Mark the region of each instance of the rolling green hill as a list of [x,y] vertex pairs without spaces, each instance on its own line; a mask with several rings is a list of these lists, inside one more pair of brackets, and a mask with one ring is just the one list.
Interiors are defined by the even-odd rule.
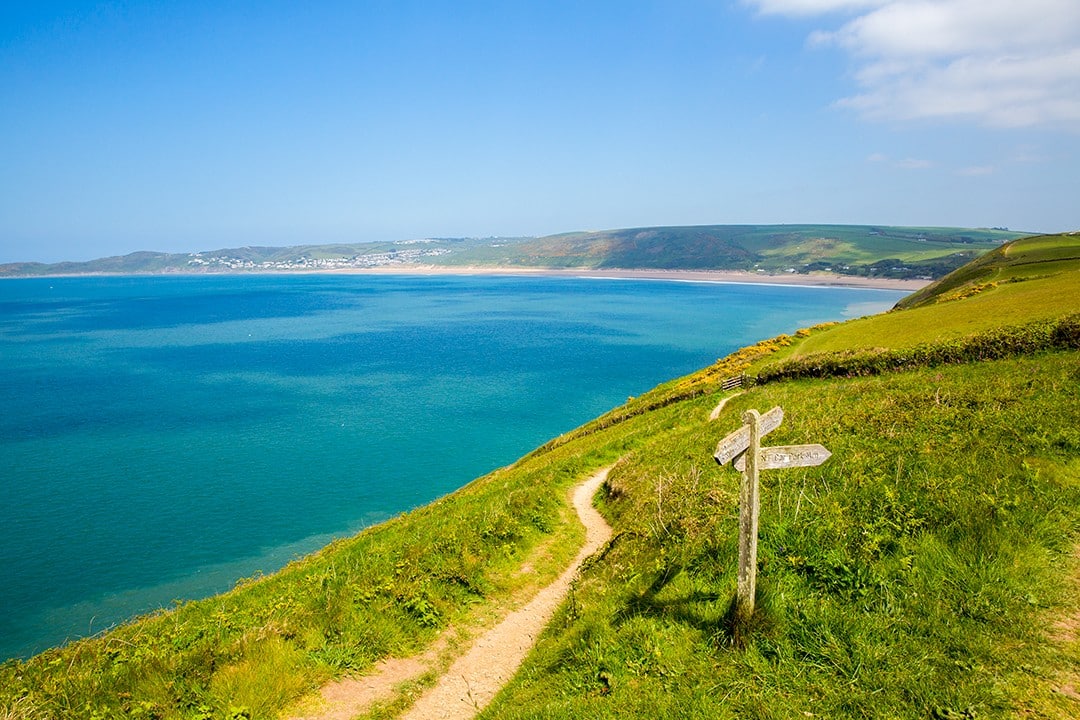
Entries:
[[937,278],[1021,234],[1002,230],[825,225],[785,225],[663,227],[562,234],[543,238],[426,239],[379,243],[308,245],[289,247],[247,247],[179,254],[141,252],[84,262],[44,263],[14,263],[0,266],[0,276],[105,273],[273,272],[383,268],[407,269],[418,265],[550,268],[735,270],[771,273],[827,271],[840,274],[900,278]]
[[[415,654],[450,626],[466,636],[513,600],[549,581],[573,554],[581,538],[564,502],[567,490],[600,466],[616,463],[596,501],[615,529],[614,539],[587,566],[525,665],[482,718],[936,718],[1077,717],[1080,670],[1080,315],[1075,234],[1015,241],[889,313],[764,340],[689,376],[672,380],[425,508],[401,516],[219,597],[189,603],[22,662],[0,664],[0,718],[272,718],[331,676],[367,670],[378,658]],[[786,417],[768,444],[822,442],[834,455],[821,467],[763,472],[757,613],[744,625],[733,620],[739,473],[711,459],[717,440],[740,426],[742,411],[783,406]],[[430,676],[365,717],[395,717]],[[742,374],[759,381],[743,390],[721,391],[721,380]],[[714,421],[710,413],[724,397],[730,399]]]
[[1080,233],[1068,233],[1059,235],[1030,238],[998,248],[901,301],[898,307],[909,308],[940,302],[946,302],[996,288],[1000,285],[1041,278],[1051,274],[1074,273],[1080,268]]
[[805,340],[794,353],[800,355],[832,351],[849,351],[867,348],[897,348],[961,337],[997,327],[1054,318],[1080,298],[1080,233],[1023,238],[993,251],[900,301],[895,312],[851,322]]
[[793,270],[797,272],[827,271],[843,274],[904,278],[940,276],[1020,234],[999,230],[827,225],[717,225],[713,226],[658,227],[592,232],[568,233],[491,248],[477,247],[442,260],[447,263],[542,267],[635,268],[763,271],[773,273]]

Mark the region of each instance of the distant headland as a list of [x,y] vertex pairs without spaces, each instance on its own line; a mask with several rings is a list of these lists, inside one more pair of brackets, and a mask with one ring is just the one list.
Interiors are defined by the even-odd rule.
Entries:
[[917,289],[1007,241],[1025,234],[999,228],[985,229],[810,224],[804,225],[718,225],[640,228],[566,233],[542,237],[432,238],[350,244],[317,244],[283,247],[254,246],[187,253],[138,252],[82,262],[19,262],[0,265],[0,277],[123,274],[343,272],[384,272],[429,274],[534,273],[679,280],[829,285]]

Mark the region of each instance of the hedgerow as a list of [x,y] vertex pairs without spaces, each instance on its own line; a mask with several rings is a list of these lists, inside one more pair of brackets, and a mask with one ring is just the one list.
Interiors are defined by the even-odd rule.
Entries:
[[1054,349],[1080,349],[1080,313],[1074,313],[1055,320],[1034,322],[1023,325],[1003,327],[954,340],[920,344],[909,348],[864,350],[814,354],[777,363],[763,368],[756,378],[758,384],[802,378],[851,377],[866,376],[913,368],[1009,358]]

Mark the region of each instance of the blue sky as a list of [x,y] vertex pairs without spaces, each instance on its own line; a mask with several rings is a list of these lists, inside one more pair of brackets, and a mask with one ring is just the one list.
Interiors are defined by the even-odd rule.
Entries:
[[1080,7],[1076,0],[639,0],[384,2],[64,2],[7,0],[0,5],[0,262],[90,258],[147,249],[181,252],[237,246],[392,240],[439,236],[541,235],[563,231],[677,224],[814,222],[1007,227],[1044,232],[1080,229]]

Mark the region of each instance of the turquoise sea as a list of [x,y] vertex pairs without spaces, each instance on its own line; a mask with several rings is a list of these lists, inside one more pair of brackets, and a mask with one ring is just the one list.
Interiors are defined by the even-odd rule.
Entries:
[[228,589],[241,577],[273,570],[329,541],[439,497],[665,380],[693,371],[745,344],[815,323],[882,311],[903,295],[888,291],[581,278],[280,275],[8,279],[0,283],[0,659],[24,655],[98,631],[140,612]]

